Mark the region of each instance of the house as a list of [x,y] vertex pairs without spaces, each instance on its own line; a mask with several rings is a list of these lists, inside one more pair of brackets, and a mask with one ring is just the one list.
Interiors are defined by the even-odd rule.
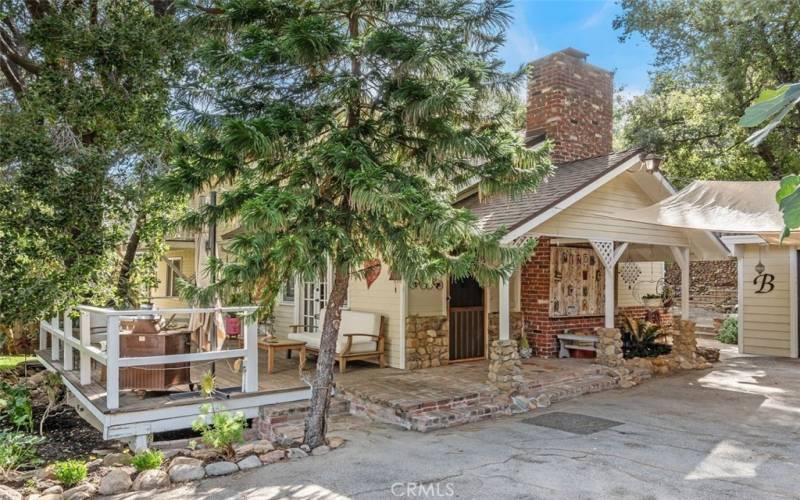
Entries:
[[[506,229],[503,244],[514,245],[533,237],[538,241],[534,255],[507,279],[485,287],[473,279],[452,280],[445,276],[430,286],[408,282],[381,263],[371,268],[372,283],[352,278],[345,308],[371,318],[385,336],[385,362],[395,370],[364,370],[363,378],[388,377],[370,386],[372,390],[388,389],[401,400],[388,398],[376,412],[402,418],[409,428],[428,429],[454,421],[449,416],[411,415],[401,406],[408,403],[408,383],[394,377],[416,377],[414,370],[489,358],[492,348],[510,353],[514,340],[524,335],[539,358],[557,356],[557,336],[567,331],[614,326],[626,315],[669,323],[673,310],[667,302],[645,303],[645,294],[669,295],[664,288],[664,261],[676,261],[681,268],[681,290],[688,291],[690,261],[728,258],[726,247],[705,228],[677,227],[654,220],[629,220],[628,216],[674,196],[675,191],[658,170],[659,159],[637,149],[612,152],[612,73],[587,63],[587,54],[568,48],[534,62],[529,78],[526,141],[531,148],[545,140],[553,141],[556,172],[534,191],[518,196],[479,197],[475,187],[465,187],[452,202],[474,212],[484,230]],[[183,307],[173,285],[180,276],[204,285],[210,278],[203,266],[211,254],[225,259],[226,238],[237,228],[232,224],[196,234],[170,237],[170,249],[158,267],[160,283],[151,293],[156,310],[118,310],[79,306],[80,322],[71,311],[41,323],[38,356],[49,369],[59,372],[66,386],[85,410],[84,417],[102,430],[104,438],[133,438],[137,449],[146,446],[149,434],[188,427],[206,401],[191,386],[211,369],[227,409],[243,412],[263,434],[270,434],[275,404],[306,402],[311,390],[298,373],[295,358],[282,360],[283,370],[272,371],[277,344],[259,341],[259,325],[246,322],[236,342],[218,342],[222,328],[203,327],[209,319],[225,312],[248,314],[255,308],[238,305],[221,309]],[[461,407],[470,399],[466,418],[513,410],[503,387],[486,390],[486,379],[507,380],[505,361],[494,363],[472,363],[449,367],[450,385],[424,371],[416,382],[431,399],[412,402],[418,410]],[[317,330],[332,279],[330,271],[314,279],[295,278],[283,286],[270,327],[278,337],[287,337],[294,324]],[[180,314],[191,316],[189,324],[163,334],[186,337],[187,352],[138,356],[123,346],[158,338],[136,332],[136,321],[170,320]],[[141,376],[156,373],[159,388],[176,389],[139,398],[130,389],[142,389]],[[689,298],[686,292],[680,298],[680,315],[689,317]],[[214,192],[197,198],[193,203],[214,203]],[[208,338],[217,339],[216,348],[204,348]],[[745,250],[742,259],[753,260],[752,250]],[[488,402],[474,396],[486,392]],[[373,403],[360,400],[359,409]],[[505,398],[498,407],[495,395]]]
[[[539,239],[535,254],[506,282],[484,288],[471,278],[457,282],[444,278],[431,287],[421,287],[393,275],[384,263],[372,286],[354,278],[349,287],[348,309],[378,313],[385,317],[386,355],[388,366],[407,369],[425,368],[452,362],[487,358],[490,339],[518,337],[524,332],[538,357],[554,357],[557,352],[556,335],[571,330],[616,325],[623,316],[643,317],[653,310],[644,306],[643,295],[664,292],[664,261],[676,261],[684,268],[683,280],[688,283],[688,263],[694,259],[710,260],[727,258],[724,245],[709,232],[613,219],[613,215],[646,207],[676,193],[657,168],[659,160],[638,149],[612,152],[613,74],[588,63],[586,54],[570,47],[533,62],[529,79],[526,142],[531,148],[547,139],[554,143],[552,158],[557,167],[554,175],[533,192],[514,198],[499,196],[480,200],[475,187],[466,187],[454,202],[476,213],[484,230],[508,229],[504,244],[512,245],[530,237]],[[298,278],[285,285],[276,307],[272,328],[279,337],[288,334],[291,324],[315,328],[332,279],[330,273],[309,281]],[[171,301],[169,284],[178,266],[185,273],[205,260],[207,236],[198,235],[193,255],[176,245],[166,256],[177,267],[162,263],[158,273],[165,278],[152,300],[158,305]],[[681,312],[688,318],[688,294],[683,295]],[[669,322],[671,309],[660,308],[660,317]]]

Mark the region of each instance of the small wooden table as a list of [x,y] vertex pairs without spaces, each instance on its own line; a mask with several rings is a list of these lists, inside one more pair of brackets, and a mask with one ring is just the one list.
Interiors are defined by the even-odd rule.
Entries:
[[259,341],[258,345],[258,349],[267,351],[268,365],[268,374],[273,374],[275,352],[278,351],[284,350],[288,351],[289,358],[291,355],[291,350],[298,350],[300,357],[299,362],[301,371],[305,365],[306,355],[306,342],[284,339],[271,342],[265,341]]

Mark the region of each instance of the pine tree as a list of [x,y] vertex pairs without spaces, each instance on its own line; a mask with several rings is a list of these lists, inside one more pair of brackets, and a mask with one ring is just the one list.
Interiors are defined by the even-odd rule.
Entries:
[[188,132],[169,186],[194,192],[225,185],[219,204],[189,215],[188,222],[197,226],[215,221],[236,219],[241,227],[227,248],[229,262],[216,265],[219,278],[204,294],[220,294],[230,288],[254,289],[267,315],[282,283],[294,275],[319,276],[331,262],[334,278],[327,305],[304,440],[311,448],[325,443],[325,414],[329,403],[337,333],[350,277],[364,274],[363,263],[379,257],[408,282],[427,283],[447,275],[457,278],[471,275],[484,284],[506,277],[532,252],[532,242],[509,248],[498,244],[503,232],[482,233],[472,214],[453,205],[458,189],[476,182],[483,195],[532,189],[550,170],[547,149],[526,151],[514,126],[513,96],[523,73],[505,74],[496,53],[509,20],[507,1],[435,0],[325,0],[297,1],[233,0],[204,7],[193,21],[213,35],[202,52],[196,84],[186,93]]

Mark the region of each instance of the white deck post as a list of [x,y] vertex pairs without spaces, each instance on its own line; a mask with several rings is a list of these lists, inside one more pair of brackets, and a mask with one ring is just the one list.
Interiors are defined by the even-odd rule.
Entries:
[[688,247],[670,247],[676,262],[679,266],[681,270],[681,315],[683,320],[689,320],[690,302],[690,251]]
[[45,330],[44,326],[47,322],[45,320],[41,320],[39,330],[39,350],[43,351],[46,349],[47,345],[46,337],[47,333]]
[[624,253],[629,243],[623,243],[615,248],[614,241],[601,241],[589,241],[603,263],[605,268],[605,284],[604,323],[604,328],[614,328],[615,324],[615,277],[616,265]]
[[[51,359],[55,361],[60,360],[60,351],[59,340],[58,336],[54,333],[50,333],[51,341]],[[59,320],[58,315],[54,315],[51,320],[51,327],[55,330],[59,330]]]
[[119,316],[108,316],[106,344],[106,405],[109,410],[119,409],[119,368],[118,363],[120,350],[119,349],[119,334],[120,320]]
[[499,287],[499,340],[506,341],[510,339],[510,301],[509,280],[500,278]]
[[[63,362],[65,371],[71,371],[74,369],[73,362],[73,345],[66,340],[64,342],[64,358]],[[63,328],[65,339],[73,339],[72,330],[72,323],[71,310],[69,309],[64,313]]]
[[[89,312],[85,311],[80,311],[80,338],[81,344],[84,348],[91,345],[91,316]],[[80,353],[80,385],[87,385],[91,384],[91,357],[82,349]]]
[[243,392],[247,393],[252,392],[256,392],[259,390],[258,383],[258,325],[257,319],[253,316],[251,321],[247,322],[245,328],[244,348],[246,352],[245,357],[243,388]]

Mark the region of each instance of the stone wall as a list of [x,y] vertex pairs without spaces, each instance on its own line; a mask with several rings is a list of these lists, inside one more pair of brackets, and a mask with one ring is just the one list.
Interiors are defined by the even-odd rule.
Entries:
[[[510,335],[511,339],[518,340],[520,339],[524,326],[523,321],[523,316],[521,312],[510,312]],[[488,315],[488,331],[489,345],[493,341],[499,339],[499,313],[495,312]]]
[[412,370],[447,365],[449,360],[449,324],[446,316],[419,316],[414,315],[406,317],[406,369]]
[[[732,312],[737,302],[737,265],[734,259],[719,261],[694,261],[690,263],[690,307],[722,313]],[[678,265],[673,263],[666,267],[665,281],[676,291],[676,303],[680,303],[681,285],[681,271]]]

